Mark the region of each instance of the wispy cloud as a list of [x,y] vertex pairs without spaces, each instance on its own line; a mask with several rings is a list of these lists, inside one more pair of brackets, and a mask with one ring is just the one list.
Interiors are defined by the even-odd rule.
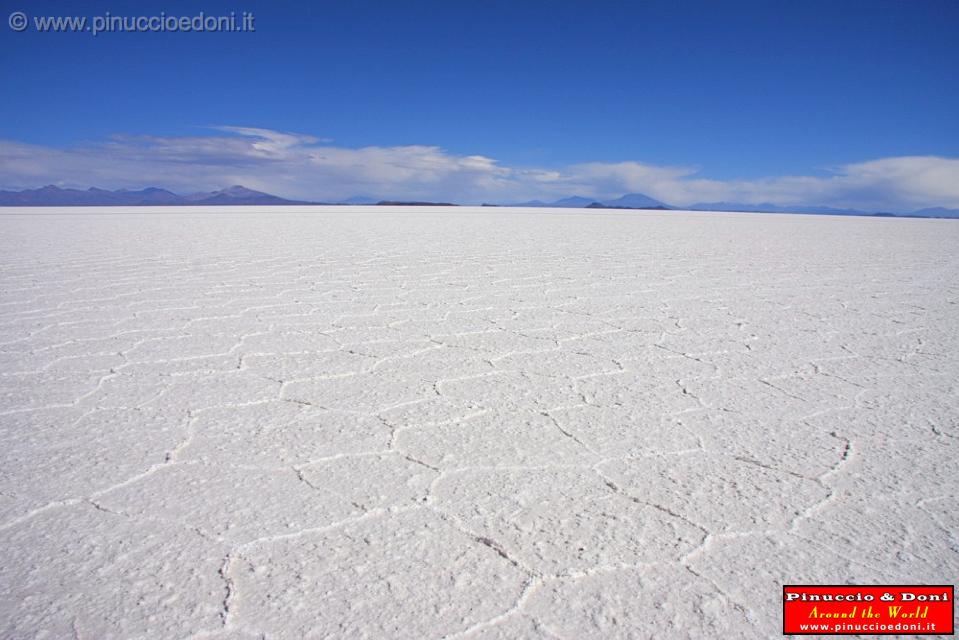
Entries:
[[469,202],[559,198],[574,194],[601,199],[638,191],[678,206],[717,201],[789,205],[810,204],[905,211],[928,206],[959,207],[959,159],[925,156],[884,158],[835,167],[828,176],[781,176],[747,180],[716,180],[703,177],[695,167],[661,166],[638,162],[591,162],[558,167],[508,167],[489,157],[455,155],[435,146],[413,145],[409,146],[346,148],[310,135],[249,127],[223,126],[204,136],[114,136],[109,139],[62,148],[0,140],[0,188],[20,188],[54,184],[73,187],[136,188],[157,184],[183,193],[236,184],[301,199],[336,200],[358,195],[418,199],[442,199]]

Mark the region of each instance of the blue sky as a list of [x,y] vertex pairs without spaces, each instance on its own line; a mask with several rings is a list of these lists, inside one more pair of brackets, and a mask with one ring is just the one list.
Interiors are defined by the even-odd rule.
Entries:
[[0,188],[30,187],[51,182],[68,186],[134,187],[155,184],[181,190],[218,188],[233,180],[293,197],[327,198],[361,194],[388,197],[431,197],[473,201],[572,195],[606,196],[641,190],[676,203],[738,199],[899,209],[933,205],[959,206],[959,88],[959,2],[944,0],[756,2],[267,2],[247,3],[48,2],[3,0],[3,17],[18,9],[29,15],[185,15],[254,12],[255,33],[38,33],[31,27],[19,34],[2,25],[0,41],[5,98],[0,103]]

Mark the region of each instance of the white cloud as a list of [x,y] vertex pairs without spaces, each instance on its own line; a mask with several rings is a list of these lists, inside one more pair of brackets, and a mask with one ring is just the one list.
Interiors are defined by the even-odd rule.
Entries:
[[6,188],[32,187],[50,183],[70,187],[134,188],[156,184],[180,192],[207,190],[236,183],[301,199],[339,199],[362,193],[394,197],[432,197],[436,194],[463,198],[482,197],[485,191],[508,193],[499,183],[511,173],[493,160],[480,156],[454,157],[437,147],[421,146],[346,148],[330,146],[313,137],[250,128],[222,127],[230,135],[177,137],[139,137],[117,136],[103,142],[61,149],[0,140],[0,185]]
[[576,195],[603,199],[637,191],[677,206],[716,201],[793,205],[808,204],[906,211],[928,206],[959,207],[959,159],[928,156],[886,158],[836,167],[829,176],[785,176],[746,180],[716,180],[700,177],[696,168],[652,165],[633,161],[613,163],[591,162],[559,167],[507,167],[484,155],[457,156],[435,146],[411,146],[347,148],[313,136],[251,127],[221,126],[214,135],[166,137],[148,136],[113,136],[109,140],[61,148],[0,140],[0,188],[21,188],[55,184],[72,187],[135,188],[156,185],[184,193],[239,184],[293,198],[334,201],[356,195],[410,199],[452,200],[466,202],[548,199]]

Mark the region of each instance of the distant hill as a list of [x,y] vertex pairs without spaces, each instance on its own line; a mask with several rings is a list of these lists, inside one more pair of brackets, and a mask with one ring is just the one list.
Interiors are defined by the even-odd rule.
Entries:
[[[297,201],[236,185],[221,190],[181,195],[162,188],[150,187],[138,190],[119,189],[112,191],[93,187],[84,190],[49,186],[18,191],[0,190],[0,206],[149,206],[216,205],[238,206],[247,205],[308,205],[331,204],[324,202]],[[810,205],[783,206],[767,203],[705,202],[682,208],[697,211],[783,213],[799,213],[830,215],[959,219],[959,209],[939,207],[924,208],[913,212],[896,214],[880,211],[869,211]],[[550,202],[535,200],[504,205],[483,204],[487,206],[670,210],[675,207],[640,193],[630,193],[614,199],[598,200],[575,195]],[[362,196],[357,196],[339,202],[343,204],[394,206],[458,206],[449,202],[385,200]]]
[[712,202],[708,203],[698,203],[687,208],[688,210],[707,211],[742,212],[781,213],[800,213],[822,215],[831,215],[912,218],[959,218],[959,209],[952,209],[939,207],[921,209],[913,212],[896,214],[882,211],[871,211],[808,205],[782,206],[769,203],[741,203]]
[[226,189],[207,193],[196,193],[185,197],[191,204],[210,205],[277,205],[306,204],[300,202],[286,199],[270,194],[249,189],[239,185],[235,185]]
[[51,185],[36,189],[29,189],[21,191],[0,191],[0,206],[149,206],[214,205],[278,205],[317,204],[286,199],[266,193],[253,190],[237,185],[217,191],[180,195],[161,188],[151,187],[140,190],[128,190],[124,189],[112,191],[95,188],[85,190],[61,188]]
[[355,196],[341,201],[337,204],[358,205],[374,205],[381,201],[381,198],[375,198],[364,196]]
[[557,208],[603,208],[626,209],[668,209],[672,207],[643,194],[637,193],[632,193],[610,200],[600,200],[578,196],[573,196],[550,202],[535,200],[513,204],[507,206]]
[[811,205],[784,206],[767,203],[707,202],[684,207],[675,207],[640,193],[632,193],[614,199],[598,200],[577,196],[573,196],[550,202],[535,200],[503,206],[532,207],[568,207],[598,209],[633,209],[666,210],[677,209],[697,211],[777,213],[802,213],[806,214],[883,217],[942,218],[959,219],[959,210],[939,207],[922,209],[909,213],[894,214],[889,212],[860,210]]
[[928,208],[917,210],[910,215],[914,216],[937,218],[959,218],[959,209],[954,209],[939,207]]
[[398,201],[384,200],[376,203],[377,206],[459,206],[453,203],[443,202],[417,201]]
[[806,205],[784,206],[767,203],[744,203],[711,202],[707,203],[699,203],[689,206],[688,210],[713,211],[745,212],[786,213],[805,213],[825,215],[872,215],[877,212],[858,210]]
[[631,193],[616,199],[601,201],[607,206],[627,208],[640,208],[649,209],[660,208],[667,209],[671,207],[662,202],[640,193]]
[[644,210],[671,210],[671,208],[666,206],[645,206],[641,207],[631,206],[614,206],[609,204],[605,204],[601,202],[594,202],[586,207],[590,209],[631,210],[643,209]]
[[558,200],[546,206],[568,208],[584,208],[594,202],[594,199],[577,196],[573,196]]
[[507,204],[503,206],[532,207],[555,208],[586,208],[596,200],[579,196],[572,196],[551,202],[546,202],[538,200],[533,200],[524,202]]

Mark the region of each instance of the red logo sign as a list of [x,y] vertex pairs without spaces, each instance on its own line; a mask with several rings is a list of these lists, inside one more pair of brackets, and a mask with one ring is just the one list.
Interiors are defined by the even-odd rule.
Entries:
[[950,635],[954,633],[954,589],[952,585],[899,585],[877,586],[833,585],[784,585],[783,590],[783,635],[858,634],[887,635]]

